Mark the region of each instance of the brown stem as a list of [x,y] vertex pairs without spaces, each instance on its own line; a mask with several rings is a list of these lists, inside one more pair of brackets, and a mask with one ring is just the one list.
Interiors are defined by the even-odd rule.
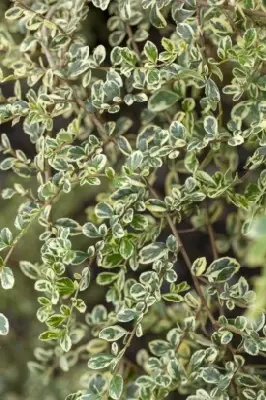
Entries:
[[[125,345],[122,351],[122,353],[120,357],[120,361],[121,360],[126,351],[129,347],[136,333],[137,328],[137,324],[136,324],[133,329],[131,333],[130,333]],[[113,376],[114,375],[117,373],[120,363],[119,361],[115,368],[113,372]]]
[[208,61],[205,54],[205,50],[206,46],[205,45],[205,41],[204,36],[201,29],[201,14],[200,16],[201,11],[200,6],[198,1],[196,1],[196,13],[198,25],[199,33],[199,40],[201,47],[201,53],[205,64],[207,65],[208,63]]
[[127,22],[126,27],[126,31],[133,48],[133,49],[137,55],[139,59],[141,59],[141,55],[138,47],[134,38],[134,36],[130,25]]
[[[200,284],[196,276],[193,275],[191,271],[192,263],[184,246],[175,225],[171,217],[167,212],[166,214],[166,219],[171,230],[176,239],[177,242],[181,253],[187,267],[190,273],[196,290],[207,312],[209,318],[213,326],[216,327],[216,321],[212,314],[210,309],[205,298]],[[157,193],[153,187],[149,184],[148,180],[144,178],[146,184],[148,188],[153,195],[156,199],[160,199],[159,195]]]
[[213,259],[215,260],[219,258],[219,257],[215,240],[215,237],[212,225],[210,222],[209,217],[208,211],[208,207],[206,204],[206,224],[209,237],[211,245],[211,247],[213,255]]
[[53,22],[46,18],[41,14],[36,12],[28,6],[22,2],[21,1],[17,1],[17,4],[22,8],[23,8],[28,11],[40,18],[42,21],[46,21],[53,24],[62,34],[69,36],[61,27]]

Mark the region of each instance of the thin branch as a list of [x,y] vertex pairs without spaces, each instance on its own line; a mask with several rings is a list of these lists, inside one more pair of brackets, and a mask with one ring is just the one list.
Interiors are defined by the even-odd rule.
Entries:
[[41,213],[42,209],[40,209],[40,213],[37,213],[30,221],[26,228],[22,231],[20,233],[15,239],[13,243],[10,247],[10,248],[3,261],[3,266],[7,266],[7,264],[12,255],[14,251],[16,246],[22,237],[27,233],[29,228],[32,223],[36,218]]
[[230,23],[235,33],[241,35],[242,32],[233,19],[230,15],[228,11],[228,10],[221,8],[221,10]]
[[213,229],[212,224],[210,223],[208,210],[208,206],[206,204],[206,224],[209,237],[212,251],[214,260],[218,259],[219,255],[218,254],[217,248],[215,240],[215,237]]
[[178,230],[179,234],[185,234],[190,233],[197,232],[198,228],[192,227],[194,228],[180,229]]
[[136,43],[131,27],[127,22],[125,26],[126,27],[126,31],[129,39],[132,45],[133,49],[137,55],[139,59],[141,59],[141,55],[137,44]]
[[205,51],[206,48],[204,36],[201,27],[201,14],[200,16],[201,11],[200,6],[198,1],[196,1],[196,15],[198,24],[199,36],[199,40],[201,47],[201,54],[204,62],[207,66],[208,62],[207,57],[206,58]]
[[[46,45],[45,45],[43,41],[41,44],[45,55],[49,65],[51,69],[56,69],[56,65],[50,52]],[[46,16],[47,20],[51,20],[50,19],[55,12],[57,8],[57,5],[53,5],[49,10]],[[47,38],[47,37],[46,33],[47,29],[45,25],[43,25],[42,32],[42,34],[43,38]]]
[[123,356],[128,348],[129,348],[134,337],[136,333],[137,329],[137,325],[136,323],[132,331],[129,335],[125,345],[121,352],[120,353],[120,357],[119,361],[116,366],[113,372],[113,374],[114,376],[117,372],[119,368],[121,359],[123,358]]
[[[24,4],[24,3],[20,1],[16,1],[16,2],[20,7],[26,9],[24,10],[28,11],[33,14],[37,17],[39,17],[43,22],[47,22],[54,25],[60,32],[61,33],[67,36],[71,37],[70,35],[63,30],[60,26],[53,22],[48,19],[41,14],[36,12],[28,6]],[[16,0],[12,0],[14,1]]]
[[[196,290],[207,312],[209,318],[211,322],[214,327],[217,327],[217,323],[210,310],[204,295],[200,284],[196,276],[193,275],[191,271],[192,263],[184,246],[181,239],[176,227],[171,217],[167,212],[166,215],[166,219],[171,230],[176,239],[177,242],[181,253],[187,267],[190,273]],[[159,195],[157,193],[153,187],[151,186],[146,178],[144,178],[145,182],[146,183],[148,188],[153,195],[156,199],[160,199]]]

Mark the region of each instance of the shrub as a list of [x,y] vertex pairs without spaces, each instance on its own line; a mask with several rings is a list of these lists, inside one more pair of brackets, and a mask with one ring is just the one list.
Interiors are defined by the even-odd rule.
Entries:
[[[255,286],[250,287],[250,271],[242,267],[255,265],[265,266],[265,218],[266,182],[266,96],[265,62],[266,58],[266,1],[252,0],[91,0],[25,0],[14,2],[6,12],[0,37],[1,61],[0,78],[2,83],[12,82],[12,96],[1,95],[0,122],[20,126],[35,147],[35,154],[31,157],[20,149],[13,149],[11,135],[1,134],[1,170],[17,174],[15,184],[2,190],[3,199],[18,198],[19,206],[12,227],[2,227],[0,238],[0,248],[2,252],[0,276],[3,290],[10,290],[15,284],[16,268],[11,268],[10,260],[17,245],[37,221],[41,228],[39,261],[35,263],[25,251],[19,263],[20,269],[33,283],[39,305],[37,315],[40,343],[34,353],[37,360],[28,363],[31,371],[55,379],[54,368],[61,372],[83,367],[73,393],[66,400],[128,399],[157,400],[185,394],[187,400],[230,399],[265,400],[265,369],[256,364],[266,355],[265,280],[256,269]],[[79,186],[85,187],[86,196],[93,195],[93,206],[87,208],[87,221],[81,220],[65,213],[63,207],[55,213],[56,204],[66,202],[71,192],[73,202]],[[97,16],[108,16],[109,42],[89,48],[85,31],[91,11]],[[13,322],[0,314],[0,333],[5,336]],[[99,303],[90,298],[90,287],[105,295]],[[208,244],[195,251],[194,238]],[[259,293],[258,277],[264,282],[263,290]]]

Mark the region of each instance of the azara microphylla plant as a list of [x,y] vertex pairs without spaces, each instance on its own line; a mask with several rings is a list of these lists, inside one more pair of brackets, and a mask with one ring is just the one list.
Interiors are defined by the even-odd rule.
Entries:
[[[37,305],[35,349],[26,362],[30,372],[48,384],[67,373],[76,377],[72,390],[52,398],[71,400],[150,400],[173,399],[204,400],[266,400],[266,323],[265,319],[266,257],[266,0],[22,0],[11,2],[2,19],[0,31],[0,69],[1,175],[6,177],[1,197],[9,202],[16,198],[13,221],[7,220],[0,233],[0,262],[1,298],[11,289],[16,290],[16,279],[21,270],[30,281],[36,295],[32,300]],[[24,251],[16,263],[12,258],[18,246],[25,243],[31,229],[36,229],[39,246],[38,261],[32,260],[30,251]],[[86,34],[91,16],[107,23],[108,39],[102,43],[98,38],[90,45],[90,35]],[[11,308],[8,312],[0,308],[0,338],[8,343],[14,321]],[[11,132],[14,127],[32,144],[33,154],[14,146]],[[66,212],[64,206],[69,198],[82,206],[82,217]],[[83,201],[78,197],[82,189]]]

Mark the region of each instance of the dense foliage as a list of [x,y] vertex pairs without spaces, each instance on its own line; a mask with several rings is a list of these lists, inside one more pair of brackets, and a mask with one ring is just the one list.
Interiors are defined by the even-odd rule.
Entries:
[[[28,363],[29,370],[47,380],[57,379],[53,371],[81,371],[73,393],[66,400],[100,400],[104,399],[157,400],[183,395],[189,400],[233,399],[266,400],[265,366],[261,361],[266,355],[265,291],[266,181],[266,2],[262,0],[23,0],[14,2],[6,12],[0,36],[0,82],[12,82],[13,96],[6,96],[0,91],[0,118],[3,128],[19,124],[35,148],[35,156],[30,157],[20,149],[14,149],[7,131],[1,134],[1,170],[17,175],[14,185],[2,189],[2,198],[8,201],[17,197],[19,205],[11,227],[2,227],[0,238],[0,278],[3,291],[14,288],[17,270],[9,263],[14,250],[21,240],[25,240],[36,220],[40,226],[38,239],[41,244],[38,263],[31,262],[29,250],[23,253],[19,266],[36,290],[37,320],[42,330],[34,354],[35,360]],[[86,209],[87,221],[79,221],[63,212],[55,217],[54,208],[62,196],[66,198],[77,191],[80,185],[94,196],[93,206]],[[89,47],[83,30],[91,11],[108,14],[109,44]],[[101,305],[88,306],[86,295],[94,283],[106,296]],[[193,243],[188,237],[196,232],[208,243],[209,250],[194,258]],[[12,326],[9,316],[0,313],[0,335],[7,335]],[[251,282],[244,267],[256,265],[263,268]],[[134,358],[127,355],[132,346],[136,349]],[[182,244],[186,233],[188,245]]]

